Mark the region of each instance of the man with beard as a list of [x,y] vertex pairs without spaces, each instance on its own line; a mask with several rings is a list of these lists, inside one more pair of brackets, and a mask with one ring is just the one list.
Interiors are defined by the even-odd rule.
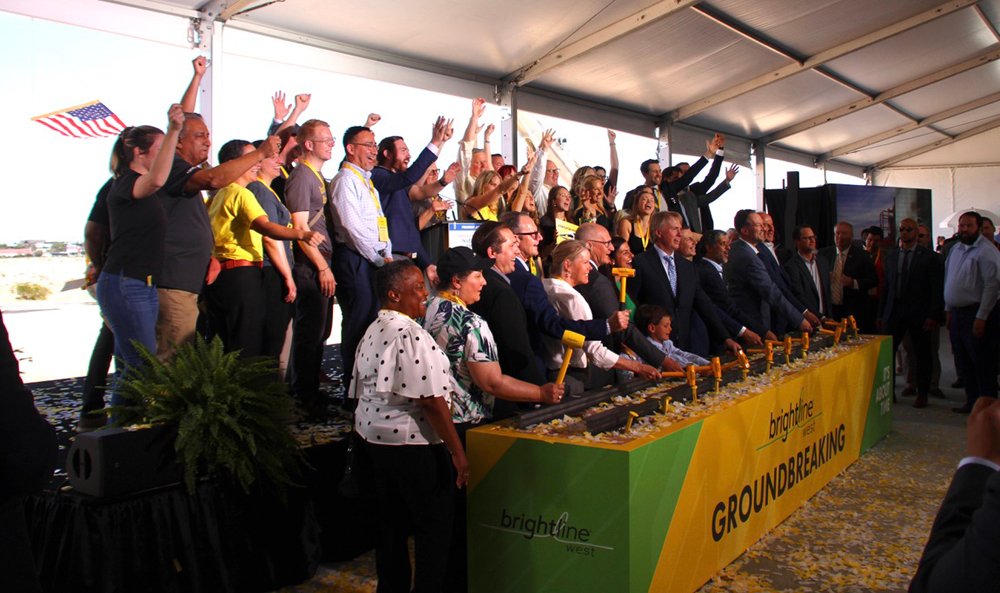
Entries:
[[973,211],[962,214],[959,219],[958,232],[959,242],[950,250],[945,265],[944,298],[956,369],[963,380],[967,400],[965,405],[952,411],[968,415],[979,396],[997,398],[997,364],[1000,324],[1000,315],[996,306],[1000,292],[1000,254],[991,241],[981,234],[981,215]]
[[792,236],[796,246],[797,253],[784,262],[782,268],[789,280],[789,285],[796,298],[811,312],[818,317],[830,317],[830,292],[829,287],[830,271],[826,260],[817,257],[816,236],[812,228],[805,225],[795,226]]
[[[411,199],[421,200],[427,197],[419,186],[415,186],[430,165],[435,162],[443,145],[453,134],[452,122],[439,116],[434,124],[431,142],[422,150],[413,165],[409,166],[411,154],[403,138],[399,136],[390,136],[383,139],[378,146],[377,166],[371,171],[371,180],[378,192],[380,201],[388,223],[388,231],[395,255],[406,257],[415,261],[420,268],[426,270],[432,263],[420,240],[420,233],[413,215]],[[447,184],[443,175],[439,183],[443,189]]]

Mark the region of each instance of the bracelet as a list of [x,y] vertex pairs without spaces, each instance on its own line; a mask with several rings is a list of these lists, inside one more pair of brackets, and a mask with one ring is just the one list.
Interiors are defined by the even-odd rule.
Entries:
[[447,187],[448,183],[448,182],[445,181],[443,177],[439,179],[438,182],[442,188]]
[[320,270],[318,270],[318,273],[321,273],[325,271],[327,271],[331,268],[328,266]]

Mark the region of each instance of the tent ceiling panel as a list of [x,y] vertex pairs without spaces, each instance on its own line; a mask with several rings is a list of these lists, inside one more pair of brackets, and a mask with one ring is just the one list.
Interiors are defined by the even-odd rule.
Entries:
[[[680,108],[693,115],[681,122],[754,140],[791,128],[795,135],[778,139],[784,150],[801,150],[805,161],[908,122],[895,108],[916,118],[927,118],[1000,91],[1000,60],[930,85],[936,73],[975,57],[970,63],[987,62],[1000,46],[1000,0],[986,0],[952,11],[972,0],[705,0],[693,8],[682,8],[616,37],[527,80],[521,91],[548,94],[550,113],[559,96],[577,97],[580,115],[607,107],[608,119],[637,132]],[[480,1],[429,0],[395,5],[374,17],[370,3],[346,0],[334,4],[321,0],[250,0],[248,8],[261,7],[232,17],[231,25],[331,49],[382,62],[441,75],[450,74],[484,88],[577,40],[609,33],[606,28],[656,4],[661,8],[679,0],[514,0],[501,4]],[[884,105],[869,107],[860,95],[815,69],[794,74],[797,64],[782,52],[805,59],[843,48],[919,15],[934,20],[827,61],[820,68],[873,95],[910,81]],[[943,137],[923,127],[838,157],[842,163],[871,166]],[[207,6],[210,0],[106,0],[155,10],[167,4],[179,22],[178,13]],[[984,133],[905,161],[942,164],[941,158],[969,154],[963,146],[996,133]],[[938,123],[962,132],[995,113],[991,105]],[[988,148],[989,162],[1000,162],[1000,143]],[[215,0],[219,7],[231,6],[234,0]],[[838,107],[837,119],[823,123]],[[30,0],[10,0],[17,6]]]
[[844,117],[822,125],[808,132],[800,133],[780,141],[784,147],[815,154],[820,154],[868,136],[876,132],[894,128],[912,121],[886,107],[879,105]]
[[806,2],[789,2],[785,0],[711,0],[708,4],[773,39],[780,40],[785,47],[802,56],[810,56],[851,39],[857,38],[939,5],[942,0],[884,0],[877,2],[866,0],[814,0]]
[[893,104],[910,113],[922,118],[993,93],[1000,91],[1000,62],[990,62],[990,63],[968,71],[937,83],[932,84],[892,100]]
[[[379,11],[375,28],[370,3],[359,0],[342,0],[333,11],[326,0],[289,0],[259,9],[238,17],[255,23],[434,62],[479,74],[500,77],[529,63],[553,49],[607,4],[606,0],[552,0],[542,3],[532,3],[522,0],[511,3],[456,2],[446,0],[425,0],[411,8]],[[599,15],[589,24],[596,26],[605,25],[609,15]],[[643,3],[635,0],[621,7],[626,12],[633,11]]]
[[937,129],[951,135],[957,135],[990,121],[1000,117],[1000,103],[994,103],[942,121],[934,126]]
[[674,106],[685,103],[733,84],[735,72],[752,77],[789,63],[786,59],[721,27],[712,27],[706,30],[699,29],[705,19],[694,13],[686,13],[660,21],[557,67],[541,76],[534,84],[567,93],[584,95],[594,99],[657,113],[664,113]]
[[966,9],[941,18],[828,63],[830,69],[859,85],[877,92],[919,77],[926,73],[941,69],[974,55],[996,43],[995,37],[973,10]]
[[839,160],[859,165],[865,165],[886,159],[907,151],[915,149],[940,140],[946,140],[947,136],[926,128],[911,131],[879,144],[867,147],[850,154],[838,157]]
[[[936,149],[900,162],[895,165],[900,167],[915,166],[925,167],[936,166],[954,166],[958,164],[998,164],[997,146],[1000,146],[1000,129],[994,129],[950,145]],[[995,196],[991,203],[997,203]],[[931,143],[930,139],[925,143]]]
[[771,85],[766,86],[731,100],[717,105],[688,120],[702,127],[725,130],[729,133],[742,135],[752,138],[757,138],[812,116],[823,113],[860,98],[859,94],[814,71],[807,71]]

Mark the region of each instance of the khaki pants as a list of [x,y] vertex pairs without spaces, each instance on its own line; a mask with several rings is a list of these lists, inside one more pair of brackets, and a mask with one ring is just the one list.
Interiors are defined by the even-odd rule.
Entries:
[[159,306],[159,315],[156,327],[157,341],[157,356],[161,361],[166,362],[172,359],[178,345],[193,341],[196,331],[196,326],[199,313],[197,302],[198,294],[176,289],[158,288]]

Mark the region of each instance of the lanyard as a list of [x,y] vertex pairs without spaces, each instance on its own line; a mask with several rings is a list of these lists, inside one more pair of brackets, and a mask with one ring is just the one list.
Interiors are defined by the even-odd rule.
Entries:
[[317,179],[320,183],[320,188],[324,206],[327,201],[326,182],[325,180],[316,169],[307,162],[308,161],[303,160],[302,163],[311,170]]
[[353,167],[346,163],[342,168],[348,170],[364,183],[369,191],[378,214],[381,214],[381,207],[377,197],[377,193],[370,179],[366,178]]
[[640,238],[642,245],[644,249],[648,248],[649,237],[647,228],[645,233],[641,229],[641,225],[640,220],[636,217],[635,224],[635,234]]

